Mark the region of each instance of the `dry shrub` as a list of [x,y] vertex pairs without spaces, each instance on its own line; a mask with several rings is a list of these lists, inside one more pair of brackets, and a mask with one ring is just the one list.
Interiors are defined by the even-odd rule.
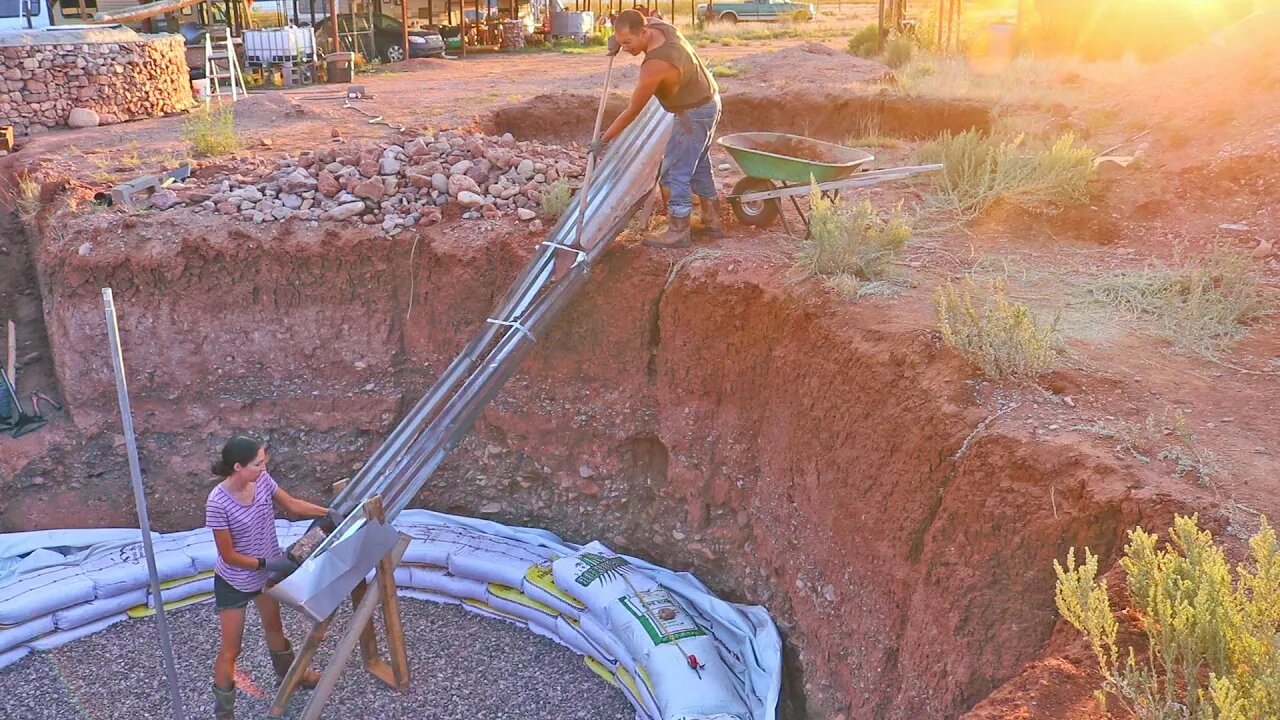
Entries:
[[1033,212],[1052,213],[1067,207],[1084,203],[1089,199],[1089,183],[1092,173],[1092,151],[1077,144],[1075,136],[1067,132],[1047,147],[1039,148],[1029,147],[1022,136],[1003,141],[971,130],[957,135],[945,134],[937,141],[921,150],[921,159],[926,162],[941,162],[945,167],[936,176],[936,187],[929,201],[929,206],[954,213],[960,221],[967,221],[980,215],[998,201],[1007,202]]
[[21,217],[29,220],[37,214],[41,206],[41,185],[28,174],[22,174],[16,178],[15,201],[16,209]]
[[1280,717],[1280,544],[1264,517],[1249,543],[1250,559],[1233,569],[1209,532],[1199,530],[1197,516],[1176,516],[1169,543],[1159,548],[1157,536],[1136,528],[1131,532],[1120,563],[1125,572],[1129,594],[1149,650],[1144,658],[1133,647],[1121,648],[1118,643],[1118,624],[1111,608],[1105,583],[1097,578],[1098,560],[1086,547],[1082,564],[1077,565],[1074,548],[1069,551],[1065,567],[1056,561],[1056,604],[1064,619],[1083,633],[1090,643],[1103,679],[1097,698],[1104,707],[1110,699],[1122,706],[1123,714],[1141,720],[1251,720]]
[[1003,281],[994,282],[988,290],[981,290],[967,279],[958,287],[949,283],[938,288],[935,297],[935,307],[943,340],[950,346],[993,378],[1013,378],[1033,376],[1050,368],[1057,357],[1058,351],[1056,340],[1057,319],[1044,323],[1024,305],[1008,300]]
[[572,189],[568,182],[561,179],[547,187],[542,193],[540,204],[540,208],[542,215],[549,219],[559,218],[570,206],[573,194]]
[[1273,310],[1276,304],[1276,295],[1264,286],[1256,264],[1249,256],[1227,249],[1219,248],[1176,267],[1153,264],[1143,269],[1118,272],[1089,284],[1085,290],[1093,299],[1155,321],[1159,333],[1179,351],[1211,357],[1225,346],[1246,334],[1249,326]]
[[795,268],[801,278],[822,276],[829,286],[847,296],[857,296],[862,283],[881,279],[886,275],[894,258],[911,236],[911,230],[905,223],[900,213],[894,212],[882,219],[868,200],[846,208],[824,197],[815,188],[811,193],[810,236],[801,247]]

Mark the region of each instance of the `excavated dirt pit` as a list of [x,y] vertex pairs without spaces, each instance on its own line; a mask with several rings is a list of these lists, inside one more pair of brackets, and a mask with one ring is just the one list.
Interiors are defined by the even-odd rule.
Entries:
[[[890,93],[870,94],[866,90],[778,88],[750,88],[722,93],[723,115],[718,131],[722,133],[761,131],[789,133],[837,142],[871,134],[912,139],[932,138],[944,132],[957,133],[972,129],[989,131],[995,118],[988,107],[974,102],[898,96]],[[495,134],[512,133],[516,138],[568,143],[590,137],[599,102],[598,94],[562,92],[539,95],[523,102],[494,111],[489,124]],[[606,106],[606,117],[615,117],[625,109],[628,96],[613,92]]]
[[[423,506],[551,529],[574,542],[600,538],[620,550],[695,573],[726,599],[766,605],[787,638],[783,718],[957,718],[1042,652],[1054,626],[1052,560],[1081,545],[1109,558],[1133,523],[1161,521],[1173,511],[1169,498],[1134,499],[1113,459],[1033,439],[1014,428],[983,430],[991,409],[976,405],[966,366],[918,327],[872,304],[838,310],[825,301],[788,291],[784,272],[723,257],[672,268],[670,258],[623,238],[592,281],[416,501]],[[36,454],[36,434],[15,442],[31,458],[6,485],[5,525],[12,529],[80,524],[127,525],[133,522],[115,424],[115,397],[104,342],[100,287],[114,287],[155,526],[174,530],[201,524],[209,457],[225,436],[245,432],[268,438],[276,475],[303,496],[323,498],[330,483],[350,474],[474,333],[540,238],[507,221],[446,223],[388,237],[370,226],[229,224],[221,218],[177,210],[145,215],[89,214],[69,225],[41,223],[34,256],[57,381],[75,426],[51,429],[81,439]],[[739,252],[754,241],[737,236],[726,241]],[[74,488],[47,481],[74,476]]]

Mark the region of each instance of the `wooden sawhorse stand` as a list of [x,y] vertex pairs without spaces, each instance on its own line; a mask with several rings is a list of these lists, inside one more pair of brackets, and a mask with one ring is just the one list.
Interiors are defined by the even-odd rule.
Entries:
[[[354,648],[359,642],[365,669],[394,690],[401,692],[408,688],[410,675],[394,573],[410,541],[408,536],[402,535],[393,549],[378,562],[373,583],[362,582],[352,591],[353,615],[344,634],[303,711],[302,720],[317,720]],[[299,686],[303,675],[328,631],[333,615],[313,625],[283,681],[269,710],[270,717],[282,718],[290,698]],[[380,657],[373,621],[373,614],[378,605],[382,606],[390,660]],[[366,503],[365,512],[372,519],[385,523],[380,499],[374,498]]]

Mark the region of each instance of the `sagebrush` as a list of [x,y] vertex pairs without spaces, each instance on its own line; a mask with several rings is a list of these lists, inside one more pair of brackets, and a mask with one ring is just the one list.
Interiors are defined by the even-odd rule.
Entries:
[[572,189],[568,182],[562,179],[546,187],[541,196],[540,207],[541,212],[547,219],[555,219],[560,217],[570,206],[572,199]]
[[184,122],[182,128],[183,136],[192,154],[197,157],[217,156],[233,152],[239,147],[239,140],[235,130],[233,106],[228,103],[215,108],[208,106],[191,113]]
[[1067,555],[1065,567],[1056,561],[1055,602],[1063,618],[1087,637],[1103,680],[1096,699],[1105,707],[1112,700],[1136,720],[1257,720],[1280,717],[1280,547],[1265,517],[1249,542],[1250,558],[1233,569],[1209,532],[1199,529],[1197,516],[1178,517],[1170,533],[1170,542],[1160,548],[1157,536],[1138,528],[1131,532],[1121,563],[1138,625],[1145,636],[1147,651],[1142,657],[1134,646],[1120,647],[1117,619],[1110,605],[1106,584],[1097,578],[1098,560],[1086,547],[1083,564],[1077,564],[1074,548]]
[[935,177],[935,191],[930,199],[931,206],[952,212],[962,221],[975,218],[997,202],[1006,202],[1033,212],[1050,213],[1088,201],[1093,155],[1091,150],[1078,144],[1073,134],[1067,132],[1045,147],[1033,147],[1022,135],[1009,140],[1001,140],[972,130],[956,135],[947,133],[921,151],[921,161],[942,163],[944,167]]
[[897,69],[906,65],[913,58],[915,47],[915,42],[910,36],[900,35],[891,39],[885,44],[884,53],[884,63],[892,68]]
[[949,283],[939,287],[935,294],[934,302],[942,338],[950,346],[993,378],[1016,378],[1036,375],[1050,368],[1058,356],[1056,337],[1058,320],[1043,321],[1025,305],[1009,300],[1003,281],[997,281],[983,290],[967,279],[958,285]]
[[1087,285],[1085,291],[1094,299],[1136,315],[1150,318],[1155,321],[1158,333],[1180,351],[1212,357],[1227,344],[1242,337],[1251,325],[1275,309],[1277,302],[1276,294],[1264,285],[1257,263],[1245,254],[1226,248],[1219,248],[1174,267],[1154,263],[1142,269],[1122,271],[1104,277]]
[[876,25],[868,25],[859,29],[849,40],[846,47],[847,51],[851,54],[866,58],[870,58],[876,55],[878,51],[878,30]]
[[802,244],[795,265],[800,277],[820,276],[833,288],[845,295],[857,295],[861,283],[881,279],[886,275],[896,255],[911,237],[911,231],[900,213],[894,212],[883,219],[868,200],[846,207],[825,197],[815,187],[810,196],[809,238]]

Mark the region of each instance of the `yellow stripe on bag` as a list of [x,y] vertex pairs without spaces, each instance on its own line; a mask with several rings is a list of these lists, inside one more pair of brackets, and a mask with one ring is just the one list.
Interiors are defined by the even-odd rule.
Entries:
[[516,589],[496,583],[490,583],[487,587],[489,592],[496,597],[516,603],[555,618],[559,613],[553,608],[533,599]]
[[558,599],[579,610],[585,610],[586,606],[581,602],[559,588],[555,583],[552,575],[552,571],[549,565],[534,565],[526,572],[525,579],[532,584],[554,596]]
[[623,666],[619,665],[616,670],[617,676],[622,685],[641,706],[645,706],[644,700],[639,691],[634,678]]
[[528,623],[524,619],[503,611],[483,602],[477,601],[473,599],[462,599],[463,603],[477,608],[489,613],[506,618],[523,625]]
[[594,658],[587,656],[583,656],[584,662],[591,671],[609,683],[612,687],[618,687],[618,681],[615,675],[604,665]]
[[[210,599],[215,595],[211,592],[207,592],[193,595],[182,599],[163,604],[166,611],[173,610],[195,604]],[[128,616],[135,619],[148,617],[156,613],[156,609],[145,604],[143,604],[125,611]]]
[[169,589],[214,576],[214,570],[209,570],[190,576],[161,582],[160,587],[162,590]]

